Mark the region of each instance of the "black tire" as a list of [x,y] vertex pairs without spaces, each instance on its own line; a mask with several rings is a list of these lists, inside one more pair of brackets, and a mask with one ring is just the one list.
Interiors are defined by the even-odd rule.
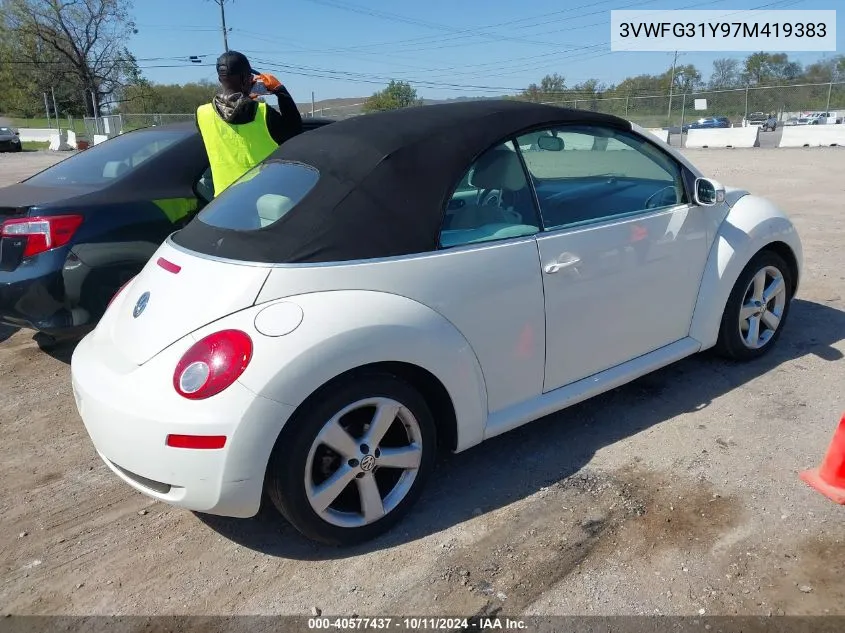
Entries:
[[[416,389],[396,376],[386,373],[371,373],[355,376],[333,385],[306,404],[285,426],[277,441],[269,461],[266,479],[266,489],[271,502],[286,520],[305,537],[328,545],[349,546],[373,539],[387,531],[405,515],[417,500],[434,467],[437,450],[437,438],[434,420],[426,401]],[[416,419],[420,431],[422,454],[416,477],[404,498],[380,519],[360,527],[340,527],[322,519],[312,507],[308,499],[304,482],[309,452],[320,430],[331,418],[345,407],[359,400],[378,396],[390,398],[402,404]],[[354,480],[348,486],[353,487]]]
[[[755,255],[742,271],[728,298],[721,322],[718,340],[714,351],[719,355],[733,360],[746,361],[757,358],[767,353],[776,343],[785,327],[791,304],[794,282],[791,270],[782,257],[770,250],[763,250]],[[776,268],[784,278],[786,298],[780,321],[771,337],[764,345],[757,349],[751,348],[745,345],[740,334],[739,325],[740,310],[744,301],[746,290],[756,274],[764,268],[771,266]]]

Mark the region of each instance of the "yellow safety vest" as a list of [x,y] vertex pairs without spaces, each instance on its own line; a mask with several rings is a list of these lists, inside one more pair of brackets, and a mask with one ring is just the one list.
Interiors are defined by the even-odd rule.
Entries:
[[211,103],[200,106],[197,111],[197,121],[210,163],[214,187],[214,195],[217,196],[250,169],[259,163],[277,149],[278,145],[269,132],[266,121],[267,104],[259,101],[256,116],[252,122],[241,124],[231,124],[226,122],[219,116]]

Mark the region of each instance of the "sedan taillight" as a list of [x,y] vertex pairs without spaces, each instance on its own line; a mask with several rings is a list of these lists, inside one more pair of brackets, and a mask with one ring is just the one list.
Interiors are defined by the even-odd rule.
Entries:
[[68,243],[84,220],[83,215],[62,215],[58,216],[43,216],[6,220],[0,229],[0,237],[19,238],[25,238],[23,257],[30,257],[62,246]]
[[226,389],[238,379],[250,362],[253,349],[251,338],[245,333],[239,330],[223,330],[207,336],[190,347],[177,364],[173,378],[173,385],[178,394],[186,398],[195,400],[208,398]]

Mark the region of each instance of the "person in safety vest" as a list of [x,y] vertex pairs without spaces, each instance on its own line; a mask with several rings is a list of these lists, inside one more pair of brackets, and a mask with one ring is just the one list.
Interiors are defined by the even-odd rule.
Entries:
[[[213,97],[212,102],[200,106],[196,113],[196,123],[202,137],[209,160],[214,187],[215,197],[248,171],[272,153],[280,144],[303,131],[301,116],[293,99],[285,87],[273,75],[257,73],[253,70],[246,56],[236,51],[228,51],[217,59],[217,72],[222,91]],[[250,95],[257,80],[263,83],[269,92],[278,98],[279,111]]]

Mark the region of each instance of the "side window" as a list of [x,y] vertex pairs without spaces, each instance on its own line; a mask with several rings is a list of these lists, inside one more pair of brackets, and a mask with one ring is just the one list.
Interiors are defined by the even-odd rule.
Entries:
[[443,248],[537,234],[540,224],[531,188],[515,146],[510,141],[492,148],[481,155],[462,177],[448,203],[440,236],[440,243]]
[[635,135],[604,128],[563,126],[557,128],[528,133],[519,138],[518,142],[536,191],[545,228],[549,230],[679,205],[687,202],[681,168],[671,157]]

